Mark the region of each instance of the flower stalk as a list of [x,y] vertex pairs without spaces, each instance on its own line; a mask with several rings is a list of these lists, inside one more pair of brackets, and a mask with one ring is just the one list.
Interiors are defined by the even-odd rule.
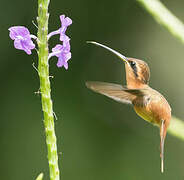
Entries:
[[48,153],[48,157],[50,176],[50,180],[58,180],[60,179],[59,174],[58,159],[57,148],[55,131],[54,122],[53,106],[51,96],[51,92],[49,76],[49,69],[48,56],[49,52],[48,45],[48,37],[47,39],[48,31],[48,22],[49,16],[48,12],[49,0],[38,0],[38,16],[37,20],[38,24],[38,32],[37,37],[38,37],[37,41],[38,45],[38,56],[39,60],[38,65],[38,72],[40,80],[40,90],[41,94],[42,108],[44,116],[44,124],[46,136],[46,141]]
[[[38,70],[36,69],[38,73],[40,80],[40,89],[42,105],[42,109],[44,116],[44,124],[46,136],[46,141],[48,153],[48,158],[50,174],[50,180],[58,180],[60,179],[59,175],[58,160],[56,138],[54,124],[54,115],[52,102],[51,95],[51,91],[49,75],[49,59],[54,56],[58,57],[57,67],[59,68],[63,67],[68,70],[68,62],[71,58],[70,38],[66,35],[66,31],[68,27],[72,24],[72,20],[64,15],[60,15],[61,27],[57,30],[53,31],[48,34],[48,22],[49,16],[48,12],[49,0],[38,0],[38,15],[37,19],[38,25],[38,30],[37,37],[31,34],[27,28],[23,26],[13,26],[8,29],[10,38],[14,41],[14,48],[25,51],[28,55],[32,54],[32,50],[36,49],[32,39],[37,40],[38,48]],[[49,54],[48,41],[52,36],[60,34],[60,40],[63,44],[57,44],[53,49]],[[39,175],[38,179],[42,179],[43,175]]]

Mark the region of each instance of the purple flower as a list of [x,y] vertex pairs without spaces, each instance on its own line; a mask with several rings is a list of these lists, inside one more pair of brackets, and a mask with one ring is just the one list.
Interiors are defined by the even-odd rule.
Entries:
[[71,57],[70,47],[70,43],[69,41],[65,41],[64,40],[63,45],[58,44],[53,48],[52,49],[52,53],[49,54],[49,58],[53,56],[59,57],[58,58],[57,66],[60,67],[64,66],[66,70],[67,68],[68,70],[68,61]]
[[67,27],[71,25],[72,24],[72,20],[68,17],[65,18],[65,15],[61,15],[60,18],[61,22],[60,35],[60,41],[68,41],[69,39],[69,38],[65,33],[67,29]]
[[14,40],[14,47],[17,49],[23,50],[28,54],[30,55],[31,54],[31,50],[35,48],[35,44],[32,42],[31,37],[35,38],[36,37],[32,35],[31,36],[29,31],[26,27],[22,26],[14,26],[7,29],[11,32],[10,33],[9,35],[12,40]]
[[71,25],[72,24],[72,20],[68,17],[65,17],[65,15],[60,15],[61,25],[61,27],[59,29],[48,34],[48,39],[54,35],[60,34],[60,41],[69,41],[70,39],[65,33],[67,29],[67,27]]
[[50,33],[49,32],[48,39],[52,36],[58,34],[60,34],[60,41],[64,42],[63,43],[63,45],[58,44],[53,48],[51,53],[50,53],[48,58],[51,58],[53,56],[59,57],[58,58],[57,66],[60,67],[64,66],[66,70],[67,68],[68,70],[68,61],[71,57],[70,46],[70,38],[65,34],[68,26],[70,26],[72,24],[72,20],[68,17],[65,17],[65,15],[61,15],[60,17],[61,23],[61,28],[60,28],[57,30]]

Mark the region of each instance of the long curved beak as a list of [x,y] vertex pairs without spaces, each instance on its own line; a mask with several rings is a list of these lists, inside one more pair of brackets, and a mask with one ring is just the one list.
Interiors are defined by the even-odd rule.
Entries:
[[95,44],[96,45],[104,48],[110,51],[117,56],[122,60],[127,63],[128,63],[128,59],[123,55],[116,51],[102,44],[98,43],[94,41],[87,41],[87,43]]

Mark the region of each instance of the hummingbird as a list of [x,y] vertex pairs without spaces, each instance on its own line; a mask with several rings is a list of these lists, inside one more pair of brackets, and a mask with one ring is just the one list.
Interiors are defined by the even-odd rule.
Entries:
[[167,129],[169,125],[171,117],[171,109],[169,104],[162,94],[157,91],[153,89],[149,86],[150,70],[148,65],[145,61],[134,58],[126,57],[118,52],[102,44],[92,41],[87,41],[87,42],[104,48],[110,51],[121,59],[125,63],[126,79],[126,85],[124,86],[118,84],[103,82],[94,81],[90,81],[86,82],[86,87],[94,91],[101,94],[121,103],[127,103],[133,105],[134,110],[140,117],[149,122],[159,127],[160,129],[160,148],[161,168],[161,172],[164,173],[164,142],[166,137]]

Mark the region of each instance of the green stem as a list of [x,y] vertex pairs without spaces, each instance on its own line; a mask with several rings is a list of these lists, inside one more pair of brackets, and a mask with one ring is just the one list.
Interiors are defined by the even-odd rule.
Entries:
[[[175,16],[158,0],[136,0],[141,4],[142,4],[144,8],[148,11],[159,24],[164,26],[171,34],[177,38],[183,43],[184,43],[184,24]],[[171,134],[183,140],[184,140],[184,122],[181,120],[173,116],[171,120],[170,127],[169,125],[168,132]]]
[[169,133],[174,136],[182,140],[184,140],[184,122],[181,120],[173,116],[171,120],[171,121],[170,125],[168,129],[168,133]]
[[136,0],[141,4],[142,4],[145,9],[149,12],[158,23],[162,25],[173,35],[177,38],[184,43],[184,24],[174,15],[158,0]]
[[51,97],[51,92],[49,76],[48,51],[48,42],[47,38],[48,30],[48,22],[49,16],[48,12],[49,0],[38,0],[38,20],[37,18],[38,24],[38,55],[39,59],[38,68],[38,72],[40,79],[40,87],[42,104],[42,108],[44,116],[44,122],[46,137],[46,141],[48,153],[48,157],[50,176],[50,180],[59,180],[59,174],[58,161],[57,148],[55,131],[54,124],[53,107]]

